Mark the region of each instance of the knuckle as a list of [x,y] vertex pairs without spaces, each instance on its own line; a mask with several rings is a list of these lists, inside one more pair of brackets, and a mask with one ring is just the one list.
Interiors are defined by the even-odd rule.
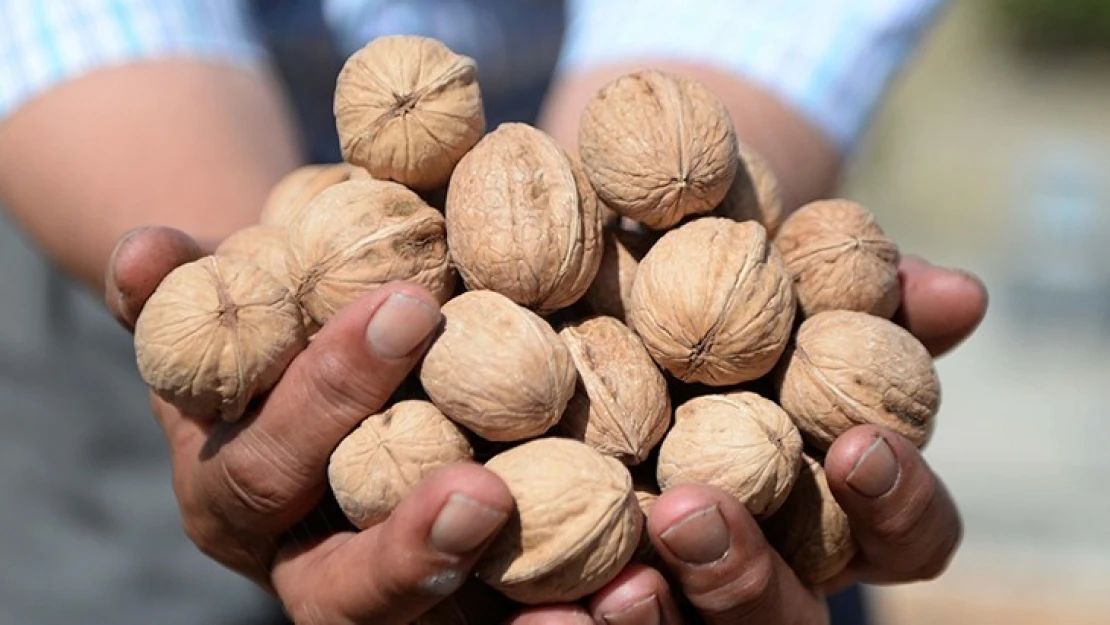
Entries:
[[[300,490],[301,485],[307,484],[302,466],[287,446],[253,428],[248,427],[240,433],[235,449],[229,449],[220,456],[217,475],[221,488],[219,492],[229,495],[233,509],[247,512],[249,517],[268,516],[283,512],[294,501]],[[235,519],[241,515],[228,515]]]
[[346,422],[352,417],[362,417],[365,413],[378,410],[392,393],[388,372],[381,369],[371,371],[361,370],[350,362],[348,357],[334,350],[321,350],[315,355],[305,378],[304,396],[309,405],[322,406],[324,414]]
[[763,550],[754,557],[740,562],[740,568],[722,576],[717,584],[690,597],[693,603],[704,613],[710,615],[728,614],[732,616],[762,614],[769,601],[777,591],[778,578],[774,560]]
[[919,541],[923,534],[919,531],[929,519],[929,512],[935,508],[939,493],[935,479],[924,480],[907,494],[889,513],[881,517],[874,525],[872,531],[877,538],[893,546],[908,547]]

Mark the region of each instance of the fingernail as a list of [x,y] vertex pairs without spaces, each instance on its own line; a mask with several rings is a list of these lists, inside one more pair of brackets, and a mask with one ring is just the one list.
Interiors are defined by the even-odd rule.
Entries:
[[659,604],[656,596],[654,594],[627,607],[621,611],[603,614],[602,619],[607,625],[659,625],[661,618]]
[[440,312],[416,297],[397,291],[379,306],[367,327],[366,336],[371,349],[379,356],[393,359],[406,357],[423,344],[439,324],[441,319]]
[[451,495],[434,522],[429,539],[434,549],[447,554],[462,555],[469,553],[493,536],[507,518],[508,513],[485,505],[463,494],[456,493]]
[[729,549],[731,540],[727,526],[717,506],[714,505],[690,514],[660,534],[660,538],[675,556],[689,564],[705,564],[721,559]]
[[878,437],[862,454],[849,474],[846,479],[848,485],[860,495],[871,498],[877,498],[889,492],[894,486],[897,481],[900,470],[896,459],[890,447],[882,437]]

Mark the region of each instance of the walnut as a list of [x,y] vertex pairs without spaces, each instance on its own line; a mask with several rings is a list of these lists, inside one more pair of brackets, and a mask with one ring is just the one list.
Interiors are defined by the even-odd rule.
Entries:
[[756,222],[738,222],[718,217],[702,217],[665,233],[640,262],[633,285],[628,319],[657,363],[681,381],[726,386],[757,379],[770,372],[783,352],[791,332],[796,306],[789,279],[779,253],[768,243],[764,228]]
[[762,524],[767,540],[783,558],[803,583],[809,586],[816,586],[831,579],[846,568],[857,552],[857,546],[851,531],[848,517],[833,496],[829,488],[825,472],[820,463],[808,455],[803,455],[802,468],[791,492],[778,512]]
[[251,400],[270,389],[296,355],[306,347],[307,340],[300,313],[290,291],[269,274],[254,264],[237,258],[207,256],[176,268],[165,277],[144,306],[135,326],[134,341],[139,372],[153,392],[186,414],[199,417],[217,416],[226,421],[237,421],[244,413]]
[[[251,262],[263,269],[292,292],[296,288],[288,271],[287,264],[288,250],[288,237],[285,228],[271,224],[257,224],[240,229],[225,239],[214,251],[216,256],[237,258]],[[302,311],[302,319],[307,333],[310,338],[321,328],[310,317]]]
[[827,310],[855,310],[890,319],[900,306],[901,288],[898,272],[900,257],[898,247],[886,237],[870,212],[855,202],[837,199],[815,201],[797,210],[784,223],[774,242],[781,253],[794,281],[796,295],[804,315],[808,316]]
[[630,305],[631,290],[639,262],[650,246],[647,236],[642,233],[611,228],[606,228],[603,233],[603,252],[599,268],[586,293],[584,298],[596,314],[610,316],[623,321],[627,321],[627,311]]
[[446,184],[460,159],[482,136],[486,125],[475,60],[455,53],[438,40],[414,35],[393,35],[376,38],[348,58],[338,75],[333,108],[342,152],[345,160],[366,169],[374,178],[396,181],[416,190],[429,190]]
[[522,444],[491,459],[485,466],[505,481],[517,505],[506,525],[481,558],[476,568],[480,578],[511,599],[526,604],[572,602],[593,593],[615,578],[632,558],[643,530],[643,514],[633,492],[631,474],[620,462],[599,453],[581,442],[562,438],[542,438]]
[[736,498],[756,518],[771,515],[781,506],[791,489],[800,469],[803,439],[787,414],[775,403],[752,392],[736,392],[727,394],[699,396],[681,405],[676,412],[675,424],[661,445],[657,471],[658,484],[664,491],[680,484],[703,483],[718,487]]
[[874,424],[886,427],[906,437],[916,445],[923,446],[931,435],[941,396],[939,380],[931,357],[926,348],[908,331],[888,320],[864,313],[849,311],[827,311],[812,316],[802,323],[778,373],[780,402],[810,443],[823,451],[840,435],[855,425]]
[[376,414],[370,416],[342,440],[331,455],[328,470],[329,483],[341,510],[356,527],[363,529],[379,524],[387,518],[393,510],[425,477],[449,464],[471,460],[473,456],[471,447],[463,433],[430,402],[418,400],[403,400]]
[[738,221],[754,220],[762,224],[772,238],[782,223],[783,209],[780,187],[769,163],[750,147],[740,143],[739,150],[739,164],[732,183],[723,201],[712,214]]
[[655,70],[642,70],[619,77],[601,88],[588,103],[580,120],[579,151],[588,177],[595,187],[602,202],[621,215],[637,221],[652,229],[665,229],[678,224],[684,217],[710,211],[723,200],[735,175],[738,149],[736,134],[728,112],[716,96],[700,83],[686,77]]
[[629,465],[640,464],[665,435],[671,420],[670,403],[665,379],[635,333],[613,317],[596,316],[585,320],[566,325],[559,333],[571,354],[578,373],[577,389],[556,429],[560,434],[583,441],[592,447]]
[[331,186],[347,180],[363,170],[345,163],[334,164],[312,164],[302,166],[285,175],[271,190],[259,218],[261,224],[283,227],[287,227],[298,220],[302,211],[319,193]]
[[431,344],[419,368],[420,381],[431,400],[450,418],[486,440],[498,442],[526,439],[544,434],[558,421],[575,389],[576,372],[569,350],[549,324],[536,314],[493,291],[469,291],[450,300],[441,308],[445,321],[443,331]]
[[601,259],[601,220],[596,195],[579,167],[546,133],[522,123],[505,123],[486,135],[460,162],[449,184],[446,208],[448,243],[458,270],[468,288],[494,290],[539,313],[545,314],[571,305],[583,296],[597,272]]
[[310,317],[321,327],[336,311],[381,285],[398,279],[424,285],[442,304],[453,294],[456,278],[448,253],[443,215],[425,203],[413,192],[398,183],[376,180],[359,180],[339,183],[321,193],[310,205],[300,220],[290,227],[288,267],[296,297]]

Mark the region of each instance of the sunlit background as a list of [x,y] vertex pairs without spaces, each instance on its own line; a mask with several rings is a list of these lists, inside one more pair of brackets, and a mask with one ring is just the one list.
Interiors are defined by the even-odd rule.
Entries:
[[922,254],[936,263],[967,268],[982,276],[991,290],[991,309],[979,332],[958,351],[938,362],[945,395],[937,433],[926,454],[960,504],[966,525],[965,540],[947,575],[934,582],[872,592],[878,623],[1062,625],[1110,623],[1110,321],[1110,3],[1106,0],[955,0],[883,106],[841,192],[870,206],[905,252]]

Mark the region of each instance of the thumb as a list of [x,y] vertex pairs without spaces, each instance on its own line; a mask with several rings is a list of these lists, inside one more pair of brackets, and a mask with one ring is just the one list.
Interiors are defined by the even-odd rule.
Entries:
[[[476,464],[462,463],[444,468],[428,477],[401,503],[384,523],[361,532],[335,534],[318,543],[289,545],[276,556],[272,578],[274,587],[294,622],[305,625],[327,624],[342,625],[402,625],[413,621],[458,590],[466,582],[478,557],[508,519],[514,503],[507,487],[495,474]],[[498,609],[497,605],[482,606],[492,615]]]
[[141,227],[130,230],[120,237],[109,259],[104,278],[105,303],[109,311],[120,324],[129,331],[133,331],[135,322],[146,302],[166,275],[179,266],[196,260],[209,252],[190,236],[182,231],[166,227]]

